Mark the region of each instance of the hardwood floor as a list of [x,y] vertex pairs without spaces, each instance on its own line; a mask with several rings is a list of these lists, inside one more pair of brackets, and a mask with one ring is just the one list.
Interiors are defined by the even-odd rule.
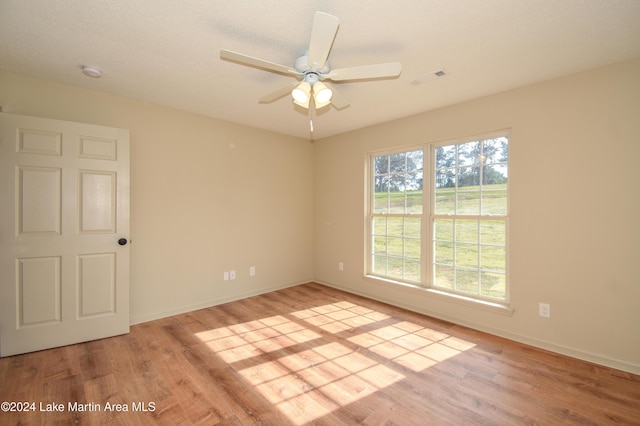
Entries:
[[[308,284],[135,326],[128,335],[0,359],[0,401],[14,401],[13,408],[34,408],[25,412],[0,412],[0,424],[94,424],[241,425],[360,424],[364,425],[573,424],[587,425],[640,424],[640,376],[584,362],[492,336],[316,284]],[[47,408],[63,411],[46,412]]]

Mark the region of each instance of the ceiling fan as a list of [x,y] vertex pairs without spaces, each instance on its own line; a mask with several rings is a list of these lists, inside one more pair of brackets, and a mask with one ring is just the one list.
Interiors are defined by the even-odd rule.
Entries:
[[[315,12],[308,51],[302,56],[296,59],[293,66],[287,66],[227,50],[221,50],[220,55],[222,59],[294,77],[299,80],[258,99],[263,103],[270,103],[291,93],[294,103],[305,108],[310,109],[310,113],[331,104],[338,109],[345,108],[350,104],[348,100],[337,92],[335,88],[328,84],[327,80],[337,82],[355,80],[396,77],[401,73],[401,66],[399,62],[331,69],[327,60],[329,56],[339,25],[339,18],[323,12]],[[311,119],[310,124],[313,133],[313,123]]]

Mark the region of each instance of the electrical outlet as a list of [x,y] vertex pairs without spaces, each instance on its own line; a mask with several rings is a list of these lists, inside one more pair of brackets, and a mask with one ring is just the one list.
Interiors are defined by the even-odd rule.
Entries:
[[236,272],[235,270],[231,270],[229,273],[229,279],[231,280],[235,280],[236,278]]
[[256,275],[256,271],[255,266],[251,266],[249,269],[249,274],[250,276],[254,276]]
[[339,262],[338,265],[338,269],[339,271],[343,271],[344,270],[344,266],[343,262]]
[[539,303],[539,314],[541,317],[550,318],[550,304],[544,303]]

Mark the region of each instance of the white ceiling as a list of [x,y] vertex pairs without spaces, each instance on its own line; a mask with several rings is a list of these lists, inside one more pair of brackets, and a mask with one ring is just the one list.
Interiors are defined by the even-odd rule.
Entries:
[[[217,118],[308,139],[309,135],[308,116],[286,96],[270,104],[257,103],[258,98],[295,81],[291,78],[219,59],[220,49],[228,49],[289,66],[307,49],[314,11],[323,11],[339,17],[341,23],[329,60],[333,68],[401,61],[403,73],[396,79],[362,81],[334,84],[352,105],[339,111],[332,107],[317,111],[314,139],[345,132],[475,98],[604,65],[640,57],[640,0],[327,0],[321,1],[273,0],[0,0],[0,69],[131,97]],[[94,65],[104,72],[100,80],[82,75],[81,65]],[[425,75],[443,69],[447,76],[427,81]]]

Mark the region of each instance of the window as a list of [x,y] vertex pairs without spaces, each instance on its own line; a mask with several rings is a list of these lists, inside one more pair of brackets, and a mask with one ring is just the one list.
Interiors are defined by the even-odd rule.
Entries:
[[[426,146],[420,149],[371,155],[371,183],[369,215],[369,257],[368,274],[379,277],[479,299],[504,303],[508,300],[507,267],[508,245],[508,135],[503,134]],[[429,193],[423,196],[423,176],[427,176]]]
[[372,214],[371,231],[371,274],[411,282],[421,282],[422,258],[421,242],[422,236],[423,190],[423,149],[373,157],[373,187],[371,205]]

